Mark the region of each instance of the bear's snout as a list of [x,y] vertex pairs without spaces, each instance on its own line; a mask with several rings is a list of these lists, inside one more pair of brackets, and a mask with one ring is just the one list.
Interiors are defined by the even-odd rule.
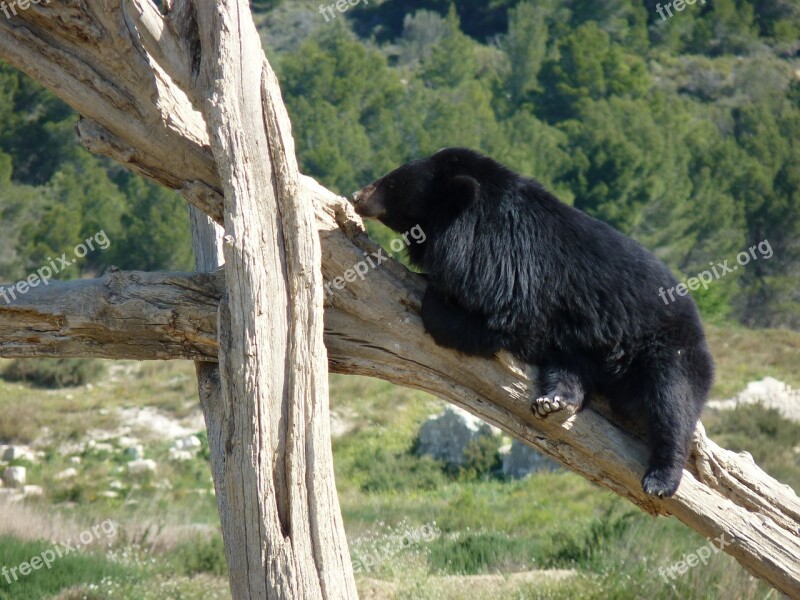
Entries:
[[385,206],[382,193],[378,188],[378,181],[352,194],[352,202],[356,213],[363,218],[381,218],[385,212]]

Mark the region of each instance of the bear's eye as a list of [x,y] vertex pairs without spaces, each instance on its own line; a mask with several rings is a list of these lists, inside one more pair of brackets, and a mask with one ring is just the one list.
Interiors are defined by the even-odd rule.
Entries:
[[395,186],[395,182],[391,181],[389,182],[388,183],[388,187],[390,190],[394,190]]

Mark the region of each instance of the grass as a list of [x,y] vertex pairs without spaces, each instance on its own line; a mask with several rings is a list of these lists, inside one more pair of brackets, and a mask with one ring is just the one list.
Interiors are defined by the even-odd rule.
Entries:
[[[771,598],[768,586],[754,580],[726,555],[714,554],[709,564],[666,582],[659,572],[708,542],[673,519],[647,517],[620,498],[569,472],[541,472],[521,481],[504,481],[488,476],[497,446],[474,448],[473,469],[448,473],[439,462],[414,455],[414,440],[420,424],[445,404],[422,393],[366,378],[331,376],[331,408],[346,430],[333,444],[338,490],[359,588],[365,596],[376,598],[440,599],[445,598],[728,598]],[[52,540],[69,540],[95,523],[111,517],[120,526],[113,547],[68,557],[61,570],[34,573],[25,584],[0,589],[0,598],[100,599],[229,598],[224,555],[208,464],[207,439],[195,460],[178,463],[168,461],[170,442],[141,432],[147,455],[159,464],[157,475],[129,479],[120,442],[111,440],[112,450],[61,451],[84,440],[91,430],[120,428],[116,408],[152,406],[175,420],[197,414],[195,374],[191,363],[120,363],[109,364],[105,377],[78,388],[50,390],[0,380],[0,443],[35,443],[45,456],[28,466],[30,482],[45,487],[45,497],[20,505],[4,505],[0,514],[0,565],[15,565],[36,555]],[[800,388],[796,366],[800,352],[800,333],[709,328],[709,339],[719,368],[714,397],[731,397],[750,381],[770,375]],[[796,488],[800,485],[800,467],[793,449],[800,444],[800,425],[785,422],[773,411],[749,407],[704,415],[707,431],[726,448],[749,451],[768,472]],[[58,480],[55,475],[73,465],[80,473],[75,479]],[[113,481],[118,498],[105,497]],[[69,457],[77,453],[82,462],[74,466]]]
[[[136,581],[141,577],[141,572],[132,566],[115,562],[103,553],[98,552],[90,554],[70,554],[54,560],[48,568],[40,562],[40,569],[23,576],[16,571],[0,578],[0,600],[39,600],[76,585],[98,584],[105,580],[110,580],[129,583]],[[6,565],[10,570],[41,556],[43,552],[52,551],[53,544],[46,542],[28,542],[5,536],[0,538],[0,565]]]
[[800,388],[800,371],[797,367],[800,354],[800,333],[783,329],[762,329],[756,330],[735,326],[707,326],[706,331],[709,343],[716,365],[716,381],[710,396],[715,399],[725,399],[733,396],[744,389],[749,382],[770,376],[780,380],[795,388]]

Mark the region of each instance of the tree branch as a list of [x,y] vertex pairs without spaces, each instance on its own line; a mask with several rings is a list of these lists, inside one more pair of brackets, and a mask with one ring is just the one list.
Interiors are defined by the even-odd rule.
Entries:
[[[224,289],[224,281],[220,274],[197,274],[122,272],[117,270],[108,272],[100,279],[53,282],[30,289],[7,304],[0,295],[0,357],[91,357],[113,359],[166,360],[180,358],[187,359],[216,360],[218,349],[216,334],[217,308]],[[11,301],[11,285],[5,284],[0,287]]]
[[[425,390],[459,405],[549,455],[575,471],[625,497],[651,513],[672,514],[706,537],[725,535],[726,548],[747,570],[794,598],[800,596],[800,502],[792,490],[768,477],[745,455],[737,455],[719,448],[698,431],[693,458],[676,497],[664,501],[643,496],[639,482],[645,467],[646,451],[643,442],[591,408],[560,424],[537,420],[529,410],[530,382],[520,366],[506,357],[492,360],[465,357],[439,348],[423,330],[418,312],[423,282],[395,262],[386,262],[367,276],[333,292],[326,300],[325,337],[332,371],[379,377],[398,384]],[[77,4],[41,4],[6,22],[0,21],[0,56],[59,94],[86,118],[78,131],[89,148],[108,154],[139,173],[183,193],[185,198],[219,221],[223,218],[221,186],[204,121],[188,100],[191,94],[175,84],[195,73],[192,55],[180,64],[162,58],[174,50],[151,48],[158,41],[150,24],[147,36],[140,36],[134,18],[126,18],[116,3],[98,0]],[[324,277],[329,281],[363,260],[363,252],[375,249],[347,204],[308,178],[300,178],[304,197],[315,202]],[[192,43],[189,2],[175,1],[172,13],[164,18],[166,27]],[[0,302],[0,317],[10,313]]]

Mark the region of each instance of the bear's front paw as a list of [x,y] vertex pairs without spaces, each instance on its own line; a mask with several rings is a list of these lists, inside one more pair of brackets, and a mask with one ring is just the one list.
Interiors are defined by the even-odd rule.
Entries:
[[541,418],[547,418],[551,416],[556,416],[560,420],[566,420],[575,414],[579,408],[577,404],[566,399],[560,396],[556,396],[552,398],[546,397],[540,397],[533,401],[531,408],[535,415]]
[[642,480],[642,486],[645,493],[652,496],[656,496],[662,498],[667,498],[673,496],[676,492],[679,486],[682,476],[682,469],[678,468],[674,469],[660,468],[650,468]]

